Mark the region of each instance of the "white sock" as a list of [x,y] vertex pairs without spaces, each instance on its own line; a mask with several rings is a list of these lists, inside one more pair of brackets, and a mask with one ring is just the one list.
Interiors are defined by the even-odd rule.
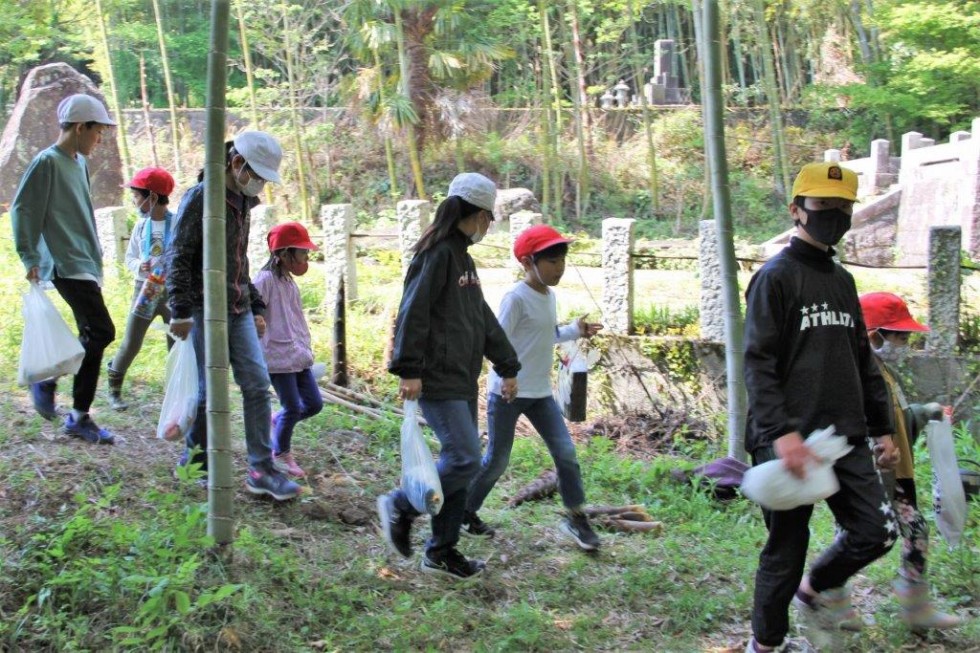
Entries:
[[74,421],[77,422],[81,420],[85,416],[89,413],[81,411],[72,408],[71,413]]

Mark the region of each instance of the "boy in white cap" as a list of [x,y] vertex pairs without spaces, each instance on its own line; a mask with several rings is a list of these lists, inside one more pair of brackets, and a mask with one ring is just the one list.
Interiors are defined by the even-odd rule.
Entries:
[[[73,312],[85,354],[73,383],[73,408],[65,418],[64,430],[68,435],[93,443],[112,444],[115,440],[109,432],[98,427],[88,414],[96,392],[104,349],[115,339],[115,328],[104,301],[101,288],[103,279],[102,253],[96,228],[86,157],[100,144],[106,128],[116,125],[100,100],[85,94],[75,94],[63,99],[56,111],[61,132],[57,142],[37,155],[24,174],[11,206],[11,218],[16,249],[27,271],[27,279],[33,282],[50,281]],[[43,418],[53,421],[58,416],[55,405],[56,379],[31,385],[34,407]]]
[[813,505],[782,511],[762,510],[769,538],[760,555],[755,584],[750,653],[769,651],[782,647],[789,628],[788,607],[793,603],[812,643],[837,651],[836,635],[840,629],[856,626],[845,585],[849,578],[893,547],[899,531],[867,441],[874,437],[878,466],[891,470],[899,458],[891,437],[893,426],[886,389],[869,344],[853,277],[834,260],[834,247],[850,227],[857,188],[856,174],[834,162],[804,165],[794,184],[789,212],[797,227],[789,245],[756,272],[746,290],[745,374],[748,397],[746,447],[756,465],[778,458],[793,475],[804,479],[808,465],[817,459],[804,440],[813,431],[833,425],[839,435],[846,436],[853,449],[833,464],[841,489],[826,501],[840,527],[840,535],[812,564],[808,575],[804,575]]
[[[302,488],[275,467],[270,439],[271,412],[268,394],[270,378],[259,338],[264,334],[266,305],[251,280],[247,255],[251,209],[259,203],[258,196],[268,181],[280,182],[278,171],[282,156],[280,145],[272,135],[264,132],[244,132],[226,144],[225,196],[226,216],[226,277],[228,340],[230,360],[235,380],[242,392],[245,434],[249,469],[245,489],[254,494],[266,494],[281,502],[296,497]],[[173,237],[167,252],[168,271],[166,284],[171,312],[171,335],[180,339],[193,338],[200,376],[198,414],[185,436],[186,448],[178,465],[196,463],[207,469],[207,438],[204,324],[203,219],[205,189],[202,171],[198,183],[183,195],[177,214]]]

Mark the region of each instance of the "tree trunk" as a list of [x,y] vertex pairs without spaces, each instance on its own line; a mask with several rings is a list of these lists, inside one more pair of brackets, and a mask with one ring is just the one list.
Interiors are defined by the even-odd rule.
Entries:
[[155,140],[155,134],[150,115],[146,81],[145,58],[142,52],[140,54],[140,78],[141,100],[146,136],[150,143],[152,163],[154,167],[159,167],[159,163]]
[[164,76],[168,105],[170,113],[170,125],[173,169],[175,177],[179,179],[181,175],[181,158],[179,148],[179,127],[176,108],[176,103],[169,63],[168,52],[164,35],[163,20],[159,6],[159,0],[152,0],[157,32],[157,36]]
[[587,143],[585,133],[590,130],[588,115],[589,107],[583,71],[584,59],[579,31],[577,7],[577,0],[569,0],[567,4],[571,22],[574,74],[577,88],[573,89],[572,96],[574,100],[576,139],[578,154],[578,170],[576,182],[576,219],[581,222],[587,209],[588,204],[590,180],[589,175],[589,147]]
[[250,121],[253,129],[257,130],[261,129],[261,120],[255,88],[254,72],[242,6],[245,0],[239,0],[236,4],[236,13],[239,32],[240,43],[242,50],[248,91],[249,95]]
[[772,45],[769,30],[766,24],[765,15],[764,0],[754,0],[754,10],[760,54],[762,61],[764,87],[768,103],[773,140],[773,148],[777,185],[782,186],[778,189],[780,197],[787,198],[791,188],[789,164],[783,143],[784,133],[780,102],[780,94],[776,78]]
[[[389,194],[393,201],[397,201],[400,195],[398,188],[397,172],[391,138],[390,134],[386,133],[383,136],[386,161],[389,178]],[[385,84],[384,71],[381,62],[380,55],[377,48],[372,48],[378,83],[379,103],[381,107],[385,106],[385,101],[384,84]]]
[[129,179],[133,172],[129,151],[125,123],[125,118],[121,110],[113,68],[108,38],[108,33],[105,19],[102,9],[101,0],[96,0],[96,8],[101,40],[106,64],[106,77],[109,87],[109,99],[118,124],[116,128],[117,132],[117,139],[123,170],[124,179]]
[[632,69],[640,98],[649,172],[648,179],[648,189],[651,201],[651,218],[656,219],[660,207],[659,198],[659,186],[656,151],[654,142],[652,120],[646,95],[643,91],[643,78],[639,59],[641,55],[637,33],[634,19],[633,0],[627,2],[628,19],[630,26],[630,35],[632,43]]
[[706,0],[704,7],[703,31],[704,35],[703,50],[707,55],[704,67],[706,97],[703,104],[706,140],[710,154],[715,221],[723,280],[723,294],[726,313],[725,330],[726,371],[728,382],[728,400],[729,456],[743,461],[747,458],[744,446],[744,426],[747,402],[744,381],[744,359],[742,353],[742,340],[743,324],[739,294],[729,191],[727,159],[724,134],[723,99],[721,85],[719,42],[718,0]]
[[[409,159],[418,199],[427,199],[424,183],[424,179],[420,155],[418,150],[417,141],[413,124],[408,123],[404,126],[406,137]],[[394,14],[396,29],[396,39],[400,70],[400,82],[402,95],[411,99],[410,72],[410,65],[406,53],[402,17],[399,9],[395,9]]]
[[311,223],[311,210],[308,192],[308,184],[303,146],[304,135],[302,122],[297,105],[297,95],[293,61],[292,40],[291,28],[286,4],[282,3],[281,8],[283,20],[283,35],[289,99],[291,128],[293,137],[297,170],[297,179],[300,199],[302,220],[308,224]]
[[232,481],[232,449],[228,384],[228,370],[229,366],[226,275],[225,180],[225,130],[227,59],[229,32],[229,0],[212,0],[210,41],[211,47],[208,55],[205,160],[205,192],[203,221],[204,313],[206,374],[207,404],[209,489],[208,534],[213,538],[219,551],[229,556],[234,537],[234,501],[235,487]]
[[545,0],[539,0],[538,5],[540,15],[545,55],[548,66],[548,77],[550,90],[546,95],[549,101],[549,114],[553,109],[554,115],[554,120],[549,120],[549,147],[553,152],[552,163],[554,202],[552,209],[555,217],[560,220],[562,216],[563,202],[563,174],[561,162],[559,145],[562,132],[561,100],[561,93],[551,35],[550,20],[548,14],[548,7]]

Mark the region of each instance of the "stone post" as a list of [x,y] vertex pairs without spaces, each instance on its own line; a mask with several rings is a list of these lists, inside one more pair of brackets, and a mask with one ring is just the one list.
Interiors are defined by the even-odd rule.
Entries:
[[322,251],[324,258],[326,294],[325,305],[331,308],[336,303],[340,288],[340,279],[344,280],[345,301],[349,302],[357,297],[356,263],[354,245],[351,236],[355,222],[355,214],[352,204],[332,204],[320,206],[320,220],[323,231]]
[[632,256],[634,241],[635,219],[607,218],[602,221],[602,262],[604,283],[602,297],[603,313],[606,325],[612,334],[629,335],[633,330],[633,310],[634,296],[633,261]]
[[960,268],[961,228],[957,226],[930,227],[929,241],[928,282],[929,324],[931,329],[927,336],[927,348],[932,354],[951,355],[955,353],[958,339],[960,303]]
[[510,215],[510,227],[509,234],[511,247],[512,247],[518,235],[530,227],[542,223],[542,214],[526,210],[522,210]]
[[124,265],[126,248],[129,236],[127,221],[131,208],[119,206],[95,209],[95,216],[97,233],[101,247],[103,262],[113,262],[120,265]]
[[901,155],[903,159],[899,174],[899,183],[905,185],[911,181],[910,177],[914,171],[914,167],[906,163],[906,154],[912,150],[922,147],[923,135],[917,132],[908,132],[902,135],[901,148]]
[[949,141],[951,143],[957,143],[971,139],[971,132],[967,131],[956,131],[951,134]]
[[886,190],[893,180],[893,176],[891,172],[890,143],[887,139],[876,139],[871,142],[870,147],[870,155],[871,169],[870,176],[873,184],[872,193],[875,194]]
[[841,151],[838,149],[829,149],[824,151],[824,162],[841,162]]
[[704,220],[699,223],[700,244],[699,249],[699,262],[701,283],[700,302],[700,327],[701,339],[716,342],[725,342],[725,314],[720,251],[718,245],[716,223],[711,220]]
[[277,209],[274,205],[260,204],[251,209],[250,214],[248,253],[250,275],[254,277],[261,267],[268,261],[270,254],[268,246],[268,234],[271,228],[278,223]]
[[407,271],[413,255],[411,248],[415,245],[422,233],[429,224],[431,212],[431,203],[424,200],[406,200],[398,202],[396,212],[399,231],[399,246],[402,256],[402,270],[403,276]]

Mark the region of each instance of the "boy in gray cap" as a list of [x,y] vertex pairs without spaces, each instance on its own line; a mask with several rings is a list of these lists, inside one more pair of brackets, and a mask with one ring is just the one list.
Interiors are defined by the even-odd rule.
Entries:
[[[27,271],[26,278],[32,282],[51,281],[73,312],[85,354],[73,384],[73,408],[65,419],[64,432],[91,443],[113,444],[113,435],[96,425],[88,413],[96,392],[103,353],[115,336],[115,328],[105,304],[101,289],[103,278],[102,253],[97,234],[86,159],[100,143],[106,128],[116,125],[98,99],[85,94],[75,94],[64,99],[58,106],[57,115],[61,133],[56,143],[38,154],[23,175],[11,207],[12,226],[16,249]],[[55,397],[56,379],[32,384],[31,391],[35,409],[44,419],[56,420]]]

